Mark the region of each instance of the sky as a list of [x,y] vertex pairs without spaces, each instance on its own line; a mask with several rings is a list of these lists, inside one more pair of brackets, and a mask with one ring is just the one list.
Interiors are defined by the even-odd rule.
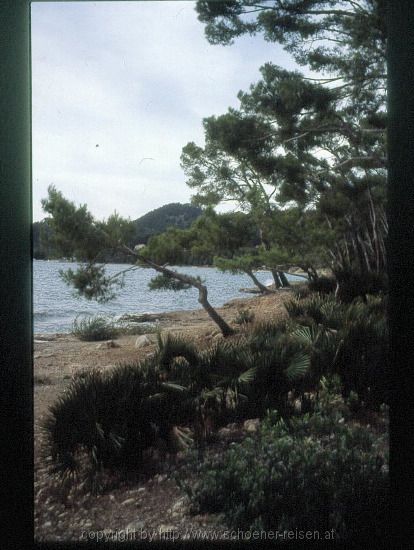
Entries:
[[39,221],[46,216],[41,207],[41,199],[47,196],[47,187],[53,183],[67,198],[78,204],[86,204],[96,218],[105,219],[115,211],[134,220],[149,211],[171,202],[190,202],[191,196],[180,162],[181,149],[190,141],[204,145],[202,119],[209,116],[224,114],[230,106],[238,107],[237,93],[260,79],[259,67],[269,61],[289,69],[297,68],[292,59],[279,45],[265,42],[261,37],[243,37],[230,46],[214,46],[209,44],[204,35],[204,25],[198,21],[193,1],[138,1],[132,2],[32,2],[32,63],[33,221]]

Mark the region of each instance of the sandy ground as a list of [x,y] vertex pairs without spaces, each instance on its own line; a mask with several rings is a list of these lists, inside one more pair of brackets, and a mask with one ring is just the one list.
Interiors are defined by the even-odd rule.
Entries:
[[[170,478],[169,473],[180,465],[166,463],[156,471],[149,471],[138,479],[118,481],[111,490],[97,496],[86,494],[65,494],[55,476],[50,473],[50,463],[41,426],[48,413],[48,408],[69,383],[73,375],[82,370],[92,368],[109,369],[120,363],[138,361],[154,351],[155,344],[138,349],[134,346],[138,336],[122,336],[115,341],[116,347],[108,347],[96,342],[82,342],[68,334],[36,335],[34,346],[35,458],[35,535],[37,540],[121,540],[137,538],[198,538],[200,529],[212,537],[226,529],[218,517],[190,515],[184,495]],[[181,334],[203,347],[220,337],[218,329],[203,310],[195,310],[158,315],[158,323],[162,330]],[[287,314],[283,303],[292,296],[290,290],[282,290],[274,294],[243,299],[233,300],[219,310],[225,320],[236,328],[234,321],[240,308],[254,311],[256,322],[278,319]],[[230,441],[231,437],[217,443],[211,452],[220,452]]]

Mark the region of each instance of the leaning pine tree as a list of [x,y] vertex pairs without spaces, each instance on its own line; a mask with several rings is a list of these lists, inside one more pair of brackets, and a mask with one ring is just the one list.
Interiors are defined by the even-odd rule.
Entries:
[[[289,71],[268,62],[261,69],[261,79],[246,92],[239,92],[240,108],[219,117],[204,119],[206,145],[202,148],[189,143],[184,149],[182,158],[189,185],[197,190],[197,196],[208,202],[231,199],[240,201],[260,215],[261,221],[279,216],[274,206],[292,202],[305,211],[313,210],[325,235],[318,243],[325,248],[338,281],[347,273],[359,276],[359,281],[386,278],[386,243],[388,228],[385,212],[386,156],[386,48],[387,32],[384,15],[387,3],[383,0],[338,1],[332,0],[238,0],[218,2],[199,0],[196,5],[199,18],[205,25],[206,37],[211,44],[230,44],[243,34],[262,34],[265,40],[280,43],[298,63],[316,73],[315,77],[307,77],[297,71]],[[282,243],[273,241],[264,227],[263,238],[280,249]]]
[[[198,289],[198,301],[218,327],[225,337],[231,335],[234,331],[212,306],[208,300],[208,291],[200,278],[180,273],[163,265],[159,265],[133,248],[130,241],[134,232],[133,222],[124,219],[115,213],[105,221],[96,221],[84,205],[79,207],[65,198],[53,185],[48,190],[48,197],[42,200],[43,209],[52,216],[49,222],[55,234],[56,244],[64,254],[81,262],[76,271],[69,269],[60,273],[64,281],[75,288],[79,296],[100,302],[105,302],[114,298],[117,290],[123,285],[123,277],[126,271],[144,266],[152,268],[160,274],[150,282],[150,289],[165,288],[175,290],[180,290],[192,287]],[[104,265],[98,263],[99,254],[110,250],[122,252],[136,262],[133,268],[129,267],[113,276],[107,276]]]

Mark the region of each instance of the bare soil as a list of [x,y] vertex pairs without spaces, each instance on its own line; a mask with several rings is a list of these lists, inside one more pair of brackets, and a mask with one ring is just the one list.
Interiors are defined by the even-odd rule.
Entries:
[[[34,344],[35,487],[35,536],[38,541],[94,540],[166,539],[212,537],[226,537],[223,532],[226,528],[219,516],[191,514],[184,494],[171,478],[171,473],[186,461],[185,453],[179,453],[176,463],[169,461],[151,465],[142,474],[115,480],[112,488],[96,496],[86,492],[68,493],[63,490],[59,481],[51,471],[51,462],[45,443],[45,436],[41,428],[50,406],[65,389],[74,375],[85,369],[98,368],[104,370],[126,362],[135,362],[154,352],[155,343],[136,349],[135,344],[137,336],[122,336],[114,341],[116,347],[107,347],[97,342],[83,342],[68,334],[35,335]],[[196,310],[160,314],[157,321],[163,332],[179,333],[203,348],[221,337],[218,329],[203,310]],[[249,309],[255,313],[255,322],[280,319],[287,314],[283,303],[292,296],[290,290],[281,290],[271,295],[233,300],[218,310],[226,321],[241,330],[234,322],[240,309]],[[212,445],[209,452],[218,453],[233,440],[241,437],[242,427],[232,426]]]

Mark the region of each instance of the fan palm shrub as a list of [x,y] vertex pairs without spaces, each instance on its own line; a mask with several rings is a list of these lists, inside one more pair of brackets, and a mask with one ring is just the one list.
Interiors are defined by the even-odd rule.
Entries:
[[286,307],[292,322],[297,324],[296,328],[292,328],[292,335],[302,343],[311,355],[311,364],[310,375],[314,384],[324,375],[338,373],[343,383],[344,394],[348,395],[353,390],[370,406],[377,407],[382,403],[388,401],[388,377],[389,361],[388,332],[385,313],[386,305],[384,297],[368,295],[365,299],[356,299],[350,304],[338,303],[333,296],[316,294],[304,299],[294,298]]
[[169,444],[177,426],[190,427],[193,431],[197,445],[202,448],[209,426],[223,424],[231,419],[265,413],[266,407],[277,404],[282,408],[286,405],[288,392],[296,380],[304,375],[309,366],[309,358],[302,345],[286,337],[280,328],[269,324],[261,335],[262,343],[258,347],[259,329],[252,340],[242,336],[232,341],[219,341],[204,351],[197,350],[192,343],[170,334],[164,337],[158,336],[158,348],[154,356],[140,363],[119,366],[106,372],[90,371],[73,379],[68,388],[51,407],[44,427],[48,436],[49,448],[57,471],[65,479],[75,479],[87,462],[86,472],[92,477],[104,468],[137,467],[141,466],[144,450],[154,446],[157,440],[162,439]]
[[169,385],[159,376],[159,370],[153,362],[144,363],[120,366],[109,372],[102,373],[95,370],[73,379],[69,387],[50,408],[48,417],[44,424],[49,444],[49,449],[55,465],[55,471],[61,475],[63,480],[77,479],[81,471],[85,471],[92,476],[104,468],[130,465],[139,466],[143,451],[154,444],[157,438],[167,438],[173,426],[181,421],[178,394],[183,391],[179,386]]

